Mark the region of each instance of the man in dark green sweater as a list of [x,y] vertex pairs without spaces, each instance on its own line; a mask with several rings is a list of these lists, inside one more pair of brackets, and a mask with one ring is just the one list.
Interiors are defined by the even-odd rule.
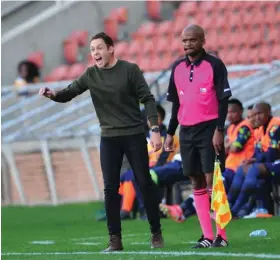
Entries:
[[114,45],[112,39],[104,33],[100,33],[92,37],[90,47],[92,58],[96,61],[96,65],[87,69],[81,76],[66,88],[56,92],[48,88],[44,88],[40,89],[39,94],[57,102],[66,103],[87,90],[90,91],[94,107],[100,122],[101,132],[100,155],[101,164],[104,182],[105,204],[107,219],[107,224],[110,238],[108,247],[104,252],[123,250],[121,232],[120,209],[120,197],[118,193],[120,181],[120,171],[124,154],[127,156],[143,196],[152,235],[151,240],[151,248],[160,248],[164,245],[161,230],[159,210],[155,186],[150,176],[146,136],[144,132],[144,123],[141,118],[141,114],[139,106],[139,101],[145,105],[145,110],[152,127],[151,143],[156,151],[162,148],[162,143],[159,131],[157,112],[155,101],[143,76],[138,66],[135,64],[116,59],[114,55]]

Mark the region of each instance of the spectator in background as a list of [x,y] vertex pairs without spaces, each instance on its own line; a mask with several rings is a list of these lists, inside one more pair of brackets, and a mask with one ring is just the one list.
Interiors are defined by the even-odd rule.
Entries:
[[27,84],[37,83],[39,82],[40,72],[38,67],[35,63],[25,60],[23,61],[21,61],[18,66],[18,75],[14,83],[14,84],[17,89],[18,95],[21,96],[28,96],[29,94],[27,87]]
[[[245,161],[238,169],[235,176],[228,195],[228,199],[232,207],[232,212],[233,216],[237,216],[239,211],[244,205],[252,194],[256,193],[257,187],[259,191],[266,184],[264,181],[260,181],[263,172],[260,167],[260,164],[265,164],[268,172],[270,168],[268,163],[273,163],[279,158],[280,144],[280,119],[271,115],[271,108],[269,104],[262,102],[254,105],[255,118],[256,126],[260,128],[256,131],[259,140],[256,140],[255,153],[252,159]],[[263,189],[261,193],[259,193],[256,199],[263,202],[265,204],[266,200],[262,198],[269,193],[269,190]],[[258,207],[262,207],[262,213],[264,213],[263,209],[268,209],[266,204]]]
[[227,156],[226,163],[225,165],[226,169],[223,173],[224,182],[227,193],[228,192],[234,177],[236,171],[243,161],[251,159],[254,153],[254,130],[251,122],[246,119],[243,119],[243,106],[241,102],[237,99],[229,99],[228,105],[229,103],[227,118],[230,123],[230,125],[227,130],[227,138],[225,143],[225,147]]

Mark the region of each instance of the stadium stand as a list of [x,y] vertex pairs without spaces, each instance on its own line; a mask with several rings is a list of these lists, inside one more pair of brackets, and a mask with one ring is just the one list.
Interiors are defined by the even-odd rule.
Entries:
[[[37,3],[35,7],[32,3],[9,8],[25,14],[20,16],[22,24],[26,22],[32,6],[41,10],[37,12],[50,17],[45,21],[41,21],[25,29],[25,38],[7,23],[2,40],[3,60],[8,64],[2,68],[2,81],[7,85],[13,81],[11,69],[15,67],[15,56],[33,61],[42,69],[44,83],[28,86],[33,95],[27,98],[19,98],[14,90],[13,86],[2,86],[1,112],[2,150],[2,161],[7,163],[3,173],[8,179],[10,194],[6,196],[6,202],[17,204],[60,203],[68,201],[91,200],[102,199],[102,184],[98,150],[99,130],[97,119],[88,92],[70,102],[63,105],[45,100],[35,94],[42,85],[57,89],[64,87],[81,74],[87,67],[95,64],[88,53],[88,44],[90,35],[103,29],[116,40],[115,51],[118,57],[138,63],[151,87],[152,92],[169,112],[171,107],[165,100],[171,64],[183,54],[179,36],[186,24],[195,23],[201,24],[206,30],[206,49],[210,51],[218,51],[218,55],[224,60],[228,68],[233,95],[243,101],[245,107],[261,100],[271,103],[274,115],[280,115],[280,62],[280,15],[280,2],[219,2],[215,1],[197,2],[182,2],[178,7],[172,3],[161,1],[148,1],[144,2],[132,2],[110,3],[110,8],[105,8],[102,2],[87,2],[56,6],[55,2],[46,8]],[[57,28],[56,20],[63,25],[65,33],[56,33],[53,28]],[[11,24],[15,24],[16,19],[8,16],[14,13],[6,9],[5,16]],[[43,44],[41,29],[52,38]],[[36,48],[26,38],[36,32],[35,42]],[[18,40],[23,44],[15,50],[14,39]],[[168,15],[163,14],[164,5],[168,5]],[[63,17],[59,16],[59,10],[66,13]],[[82,19],[72,19],[78,15]],[[26,15],[23,10],[28,7]],[[46,14],[47,10],[54,15]],[[170,117],[168,113],[166,120]]]

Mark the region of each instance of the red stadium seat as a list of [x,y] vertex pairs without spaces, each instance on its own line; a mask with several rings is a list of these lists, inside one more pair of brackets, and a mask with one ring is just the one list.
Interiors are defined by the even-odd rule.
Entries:
[[131,41],[128,47],[128,54],[129,56],[138,55],[142,52],[142,47],[141,42],[133,40],[134,41]]
[[63,47],[64,57],[65,59],[68,64],[72,64],[77,62],[79,57],[79,52],[78,43],[76,41],[70,40],[65,40],[63,44],[64,45]]
[[273,25],[269,27],[268,34],[268,42],[271,43],[278,43],[276,42],[280,43],[280,34],[279,29],[275,26]]
[[177,15],[182,16],[190,15],[192,14],[196,14],[198,9],[197,2],[190,2],[192,1],[188,2],[182,1],[177,12]]
[[243,3],[245,2],[239,1],[229,1],[228,3],[229,7],[229,11],[230,9],[231,11],[236,12],[242,10],[243,6]]
[[125,41],[121,41],[123,42],[119,42],[115,44],[114,49],[114,50],[116,57],[123,57],[127,51],[128,49],[129,43]]
[[241,27],[243,23],[243,22],[244,13],[242,12],[228,12],[229,16],[228,18],[229,20],[229,26],[230,28],[237,27]]
[[270,60],[279,60],[280,58],[280,44],[274,44],[272,48],[271,54],[270,58],[272,59]]
[[225,49],[224,54],[223,54],[224,56],[223,61],[226,63],[224,64],[230,65],[237,64],[237,57],[239,54],[239,49],[237,48],[236,48],[229,50],[230,49]]
[[104,20],[104,30],[106,34],[108,34],[115,42],[118,38],[118,21],[116,19],[110,18],[108,18]]
[[264,17],[264,21],[265,23],[271,25],[272,23],[273,25],[275,21],[275,17],[277,16],[276,10],[275,12],[275,7],[270,5],[269,7],[268,5],[264,12],[265,13]]
[[39,68],[42,68],[44,64],[44,53],[40,51],[36,51],[38,52],[34,52],[28,55],[27,60],[32,62],[36,64]]
[[88,45],[88,42],[89,38],[88,40],[89,35],[88,31],[82,30],[78,31],[73,31],[70,35],[68,39],[71,40],[75,41],[79,44],[77,45],[84,47]]
[[66,77],[67,80],[70,80],[78,78],[79,76],[83,74],[86,68],[84,67],[86,66],[81,63],[78,63],[71,65],[69,69],[68,73]]
[[259,49],[257,48],[250,48],[252,49],[248,49],[247,54],[248,64],[255,64],[259,62]]
[[155,34],[156,24],[152,22],[148,22],[143,24],[142,24],[138,30],[136,31],[141,35],[142,35],[146,37],[151,37]]
[[170,41],[164,37],[159,37],[158,39],[158,43],[155,51],[159,54],[161,54],[168,51],[170,45]]
[[168,20],[166,21],[164,21],[160,23],[159,24],[156,29],[156,34],[161,36],[162,35],[167,36],[165,35],[170,35],[172,34],[173,26],[173,22]]
[[148,15],[151,19],[156,20],[160,20],[161,18],[161,2],[159,1],[152,1],[146,0],[146,7]]
[[214,28],[216,28],[215,24],[216,20],[216,16],[214,15],[205,15],[201,14],[201,15],[195,17],[200,21],[198,22],[201,26],[201,27],[205,29],[206,30]]
[[139,61],[139,66],[142,71],[147,72],[152,71],[152,68],[150,59],[148,57],[144,57],[140,60]]
[[61,65],[59,66],[54,69],[53,70],[45,79],[46,81],[46,79],[50,81],[59,81],[66,80],[67,78],[67,76],[69,72],[69,66],[67,65]]
[[183,30],[188,24],[187,18],[184,16],[178,16],[180,17],[176,17],[176,18],[173,25],[173,31],[175,35],[179,35],[181,34]]
[[237,56],[237,63],[242,64],[248,64],[248,49],[246,48],[240,48]]
[[261,44],[264,38],[264,32],[263,27],[256,27],[254,28],[248,32],[249,35],[248,40],[248,44],[251,46],[255,46]]
[[259,49],[260,50],[259,53],[259,59],[261,63],[263,63],[270,62],[270,58],[271,48],[266,44],[262,45]]
[[202,14],[203,13],[205,14],[203,15],[210,13],[217,11],[216,10],[219,6],[219,2],[217,1],[206,1],[204,2],[199,2],[199,8]]
[[143,50],[142,50],[144,55],[150,55],[154,53],[155,51],[154,45],[152,41],[148,41],[144,42]]
[[109,17],[113,19],[117,20],[117,22],[121,24],[125,24],[127,22],[128,18],[128,9],[125,7],[121,7],[113,10],[112,11]]
[[218,36],[216,31],[210,31],[210,32],[206,34],[206,48],[212,50],[218,49],[217,48],[217,46]]

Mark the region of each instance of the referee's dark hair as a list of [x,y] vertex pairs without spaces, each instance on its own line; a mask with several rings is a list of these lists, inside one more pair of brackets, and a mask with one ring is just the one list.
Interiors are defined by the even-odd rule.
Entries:
[[161,120],[164,121],[166,114],[166,112],[164,108],[159,104],[156,105],[157,111],[161,117]]
[[228,100],[228,104],[233,104],[238,106],[241,110],[242,112],[243,110],[243,106],[240,100],[236,99],[237,98],[233,98]]
[[249,110],[253,109],[254,105],[251,105],[247,107],[247,110]]
[[110,46],[112,46],[114,47],[114,43],[111,37],[106,34],[107,33],[101,32],[95,35],[91,38],[91,42],[93,40],[99,39],[103,39],[103,40],[109,49]]

